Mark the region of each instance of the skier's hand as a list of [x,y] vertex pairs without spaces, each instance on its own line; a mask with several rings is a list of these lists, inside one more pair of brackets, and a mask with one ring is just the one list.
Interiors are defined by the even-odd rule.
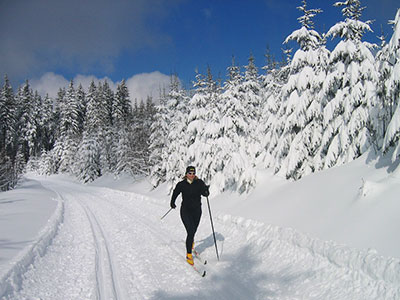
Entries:
[[209,196],[210,193],[209,190],[210,185],[205,185],[205,186],[204,196]]
[[175,203],[171,202],[170,205],[171,208],[173,209],[177,208],[176,207]]

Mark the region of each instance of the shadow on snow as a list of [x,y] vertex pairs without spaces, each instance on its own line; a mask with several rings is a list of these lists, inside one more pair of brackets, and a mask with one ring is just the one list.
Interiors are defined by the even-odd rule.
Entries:
[[[260,249],[254,249],[249,245],[245,245],[232,254],[221,255],[222,251],[220,253],[220,261],[217,265],[211,264],[211,268],[206,278],[198,280],[199,289],[195,291],[184,292],[185,287],[182,287],[183,292],[176,293],[160,290],[155,292],[150,300],[160,300],[207,299],[257,299],[261,296],[265,299],[272,297],[282,296],[293,293],[289,290],[294,282],[313,275],[302,272],[294,273],[284,269],[276,270],[260,270]],[[197,251],[202,252],[206,249],[214,246],[214,240],[212,234],[211,236],[199,242],[196,246]],[[216,237],[218,241],[224,241],[223,235],[217,233]],[[191,285],[193,281],[189,281],[187,286]]]

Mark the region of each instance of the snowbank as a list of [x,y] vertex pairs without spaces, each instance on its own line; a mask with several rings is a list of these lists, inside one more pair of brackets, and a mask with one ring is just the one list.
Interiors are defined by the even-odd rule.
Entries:
[[[235,217],[228,215],[218,215],[217,221],[227,224],[232,224],[244,230],[248,233],[248,242],[252,244],[255,243],[259,245],[261,249],[271,241],[284,241],[294,246],[307,249],[314,256],[318,255],[324,257],[338,266],[347,268],[353,271],[361,271],[375,280],[381,280],[398,288],[400,293],[400,259],[383,257],[373,250],[360,251],[360,250],[339,244],[333,241],[324,241],[316,239],[290,228],[283,228],[276,226],[264,224],[260,222],[239,217]],[[264,251],[268,251],[267,246]]]
[[[14,218],[7,218],[7,224],[2,224],[4,229],[13,237],[8,258],[1,266],[0,275],[0,295],[6,295],[14,290],[18,290],[22,280],[22,276],[33,262],[36,257],[44,255],[48,246],[57,233],[58,227],[63,221],[64,206],[62,201],[49,191],[32,179],[26,179],[20,187],[16,190],[2,194],[2,198],[0,204],[9,204],[10,207],[8,213],[13,214]],[[19,204],[15,201],[25,201],[23,210],[19,212],[14,208]],[[2,254],[7,246],[1,245]],[[3,232],[0,241],[5,241]],[[25,219],[22,223],[19,216]],[[11,246],[13,244],[20,246]]]

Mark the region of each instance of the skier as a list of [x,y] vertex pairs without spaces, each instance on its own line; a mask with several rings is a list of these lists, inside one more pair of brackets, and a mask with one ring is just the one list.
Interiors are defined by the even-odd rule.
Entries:
[[176,209],[175,201],[179,194],[182,193],[182,202],[180,212],[181,218],[187,232],[186,245],[187,254],[186,259],[189,264],[193,265],[192,249],[194,245],[194,236],[199,225],[202,212],[201,205],[201,195],[206,197],[209,196],[209,186],[206,185],[203,180],[199,179],[196,175],[195,167],[191,166],[188,166],[183,180],[178,183],[175,188],[172,195],[170,205],[172,209]]

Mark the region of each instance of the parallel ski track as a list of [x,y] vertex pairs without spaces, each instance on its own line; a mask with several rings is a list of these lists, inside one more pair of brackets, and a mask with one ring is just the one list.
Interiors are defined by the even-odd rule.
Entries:
[[[111,198],[105,199],[100,197],[100,200],[104,201],[109,204],[111,204],[122,212],[142,225],[161,241],[166,244],[168,244],[170,249],[176,253],[178,257],[184,257],[184,244],[182,244],[182,249],[179,248],[171,244],[172,237],[168,235],[167,236],[165,231],[161,232],[158,227],[158,229],[154,229],[155,225],[146,217],[139,213],[137,209],[132,208],[132,206],[128,205],[123,205],[126,204],[122,201],[116,201]],[[112,192],[118,193],[116,190]]]
[[[170,241],[165,236],[153,228],[155,224],[151,225],[143,221],[143,217],[136,212],[136,210],[126,207],[128,206],[117,205],[118,201],[109,201],[116,196],[112,194],[109,198],[105,192],[101,194],[97,192],[91,193],[86,192],[83,198],[80,202],[85,202],[86,209],[95,205],[96,209],[90,210],[89,208],[89,218],[95,219],[92,223],[99,223],[98,219],[101,218],[98,214],[97,208],[102,207],[103,209],[107,208],[108,217],[121,220],[124,219],[130,219],[135,220],[135,223],[140,225],[137,231],[143,233],[148,232],[161,242],[166,243]],[[135,271],[129,275],[133,276],[132,280],[135,284],[134,286],[135,291],[134,295],[135,299],[146,299],[149,295],[142,292],[146,290],[145,282],[141,282],[140,274],[136,277]],[[116,276],[114,271],[118,263],[113,263],[113,257],[116,259],[108,249],[108,257],[105,258],[110,261],[112,280],[115,286],[118,286],[118,278],[123,278],[118,275]],[[132,299],[127,296],[128,292],[117,288],[112,289],[117,292],[109,298],[103,298],[105,299]],[[148,268],[147,271],[153,286],[161,286],[158,275],[152,272],[152,268]],[[102,286],[101,277],[99,281],[99,286]],[[102,235],[105,237],[104,231],[102,229]],[[127,278],[127,274],[125,274],[125,279]],[[134,232],[130,232],[130,234],[134,234]]]
[[90,224],[93,236],[95,247],[96,286],[96,299],[102,300],[111,299],[122,299],[120,289],[118,282],[118,278],[115,274],[115,266],[112,255],[110,253],[108,240],[99,222],[94,214],[87,205],[82,202],[84,201],[78,201],[84,210]]
[[[124,198],[128,200],[132,200],[134,196],[125,194],[125,193],[113,190],[105,189],[105,193],[96,199],[96,201],[100,200],[106,203],[115,207],[120,212],[133,219],[142,226],[160,241],[164,244],[169,246],[168,247],[174,254],[175,258],[182,262],[183,262],[183,266],[187,264],[186,260],[185,255],[184,241],[182,241],[182,248],[178,248],[175,244],[171,244],[171,241],[174,240],[171,235],[164,231],[160,231],[159,227],[155,228],[155,223],[150,220],[148,215],[144,215],[140,213],[141,211],[131,206],[132,202],[128,201],[115,200],[115,195],[120,194]],[[211,266],[207,264],[207,268],[200,262],[197,267],[200,275],[206,268],[207,272],[212,270]],[[151,274],[154,278],[155,282],[158,282],[158,276]],[[151,203],[152,207],[155,208],[159,206],[154,203]],[[191,269],[191,265],[187,265],[187,269]],[[150,268],[148,272],[151,272]],[[201,260],[196,260],[199,262]]]

